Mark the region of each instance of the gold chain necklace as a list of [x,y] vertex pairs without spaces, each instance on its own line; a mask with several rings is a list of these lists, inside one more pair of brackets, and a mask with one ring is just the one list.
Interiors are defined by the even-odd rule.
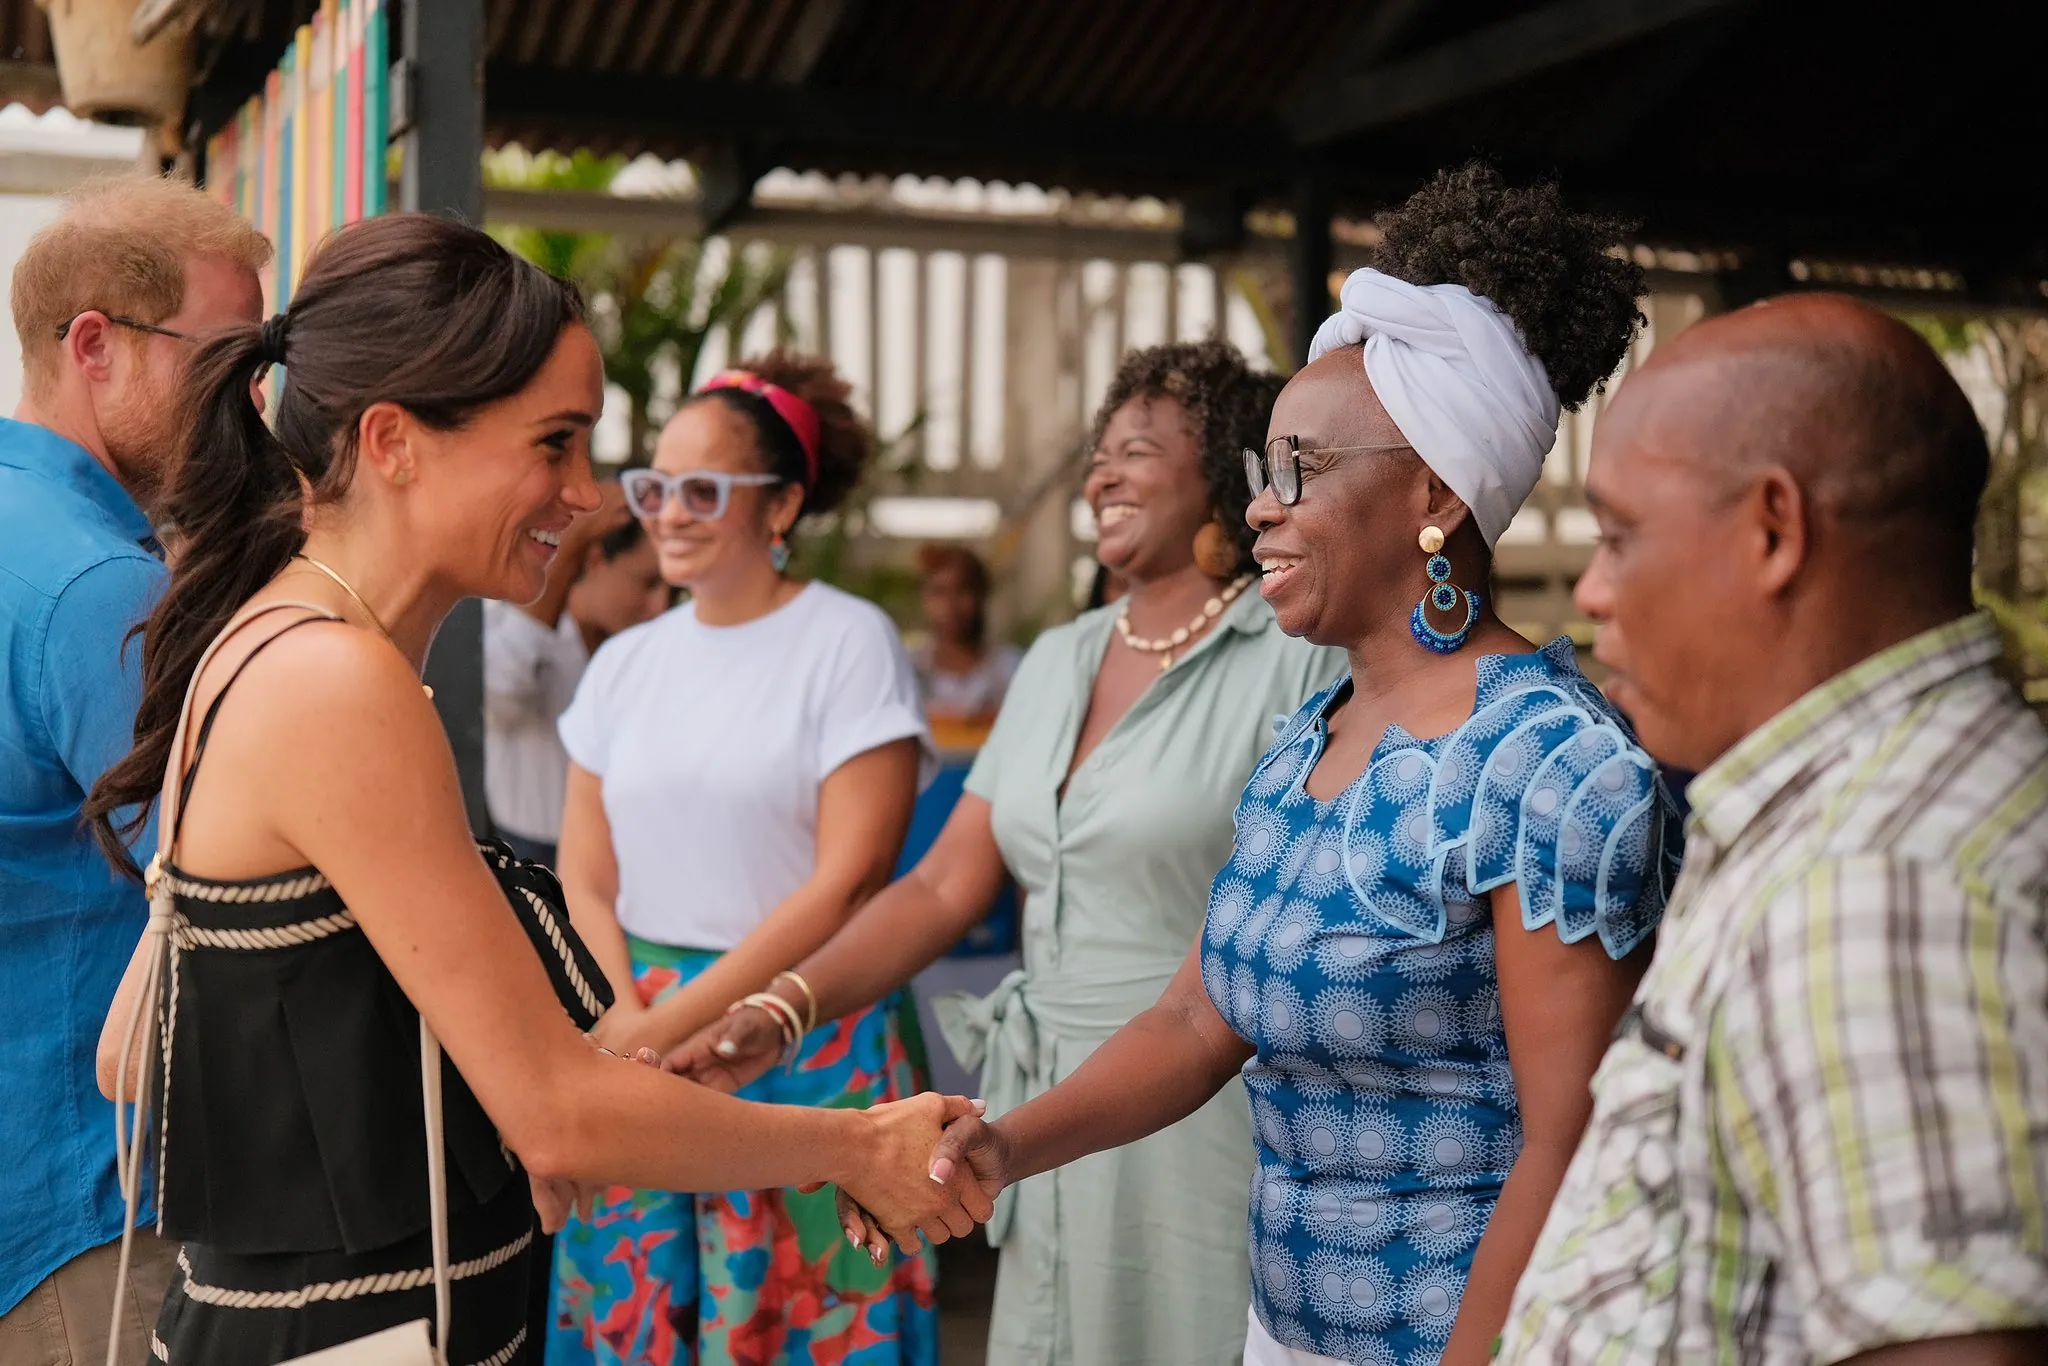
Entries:
[[[325,575],[341,588],[369,619],[371,623],[384,638],[396,648],[395,641],[376,613],[346,579],[331,567],[318,559],[299,552],[292,557],[304,562]],[[434,695],[432,686],[422,683],[423,692],[430,700]]]
[[1205,603],[1201,611],[1187,626],[1175,629],[1167,638],[1155,640],[1137,636],[1129,625],[1129,601],[1128,596],[1115,621],[1117,631],[1124,644],[1136,652],[1161,654],[1160,672],[1166,672],[1174,661],[1174,653],[1204,631],[1245,589],[1252,581],[1252,575],[1246,574],[1238,577]]

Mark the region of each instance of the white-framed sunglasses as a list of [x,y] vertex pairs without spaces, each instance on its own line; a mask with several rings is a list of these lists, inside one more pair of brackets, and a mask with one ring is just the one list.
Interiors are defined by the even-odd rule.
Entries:
[[646,521],[658,518],[671,498],[676,499],[690,516],[700,521],[714,521],[723,517],[729,505],[731,489],[735,486],[762,487],[786,482],[773,474],[736,474],[718,471],[686,471],[672,475],[645,468],[625,471],[619,479],[629,510]]

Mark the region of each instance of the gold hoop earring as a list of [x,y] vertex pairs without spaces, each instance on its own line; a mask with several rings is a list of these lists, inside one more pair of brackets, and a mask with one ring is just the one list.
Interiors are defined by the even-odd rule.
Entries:
[[1206,576],[1221,581],[1231,579],[1241,563],[1241,549],[1220,520],[1212,519],[1201,527],[1194,537],[1193,554],[1196,565]]

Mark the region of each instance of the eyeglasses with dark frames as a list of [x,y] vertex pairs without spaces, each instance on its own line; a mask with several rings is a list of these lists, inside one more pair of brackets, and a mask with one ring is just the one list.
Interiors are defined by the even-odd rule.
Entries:
[[1298,436],[1290,434],[1269,441],[1263,452],[1247,448],[1242,452],[1251,499],[1256,500],[1270,487],[1277,501],[1285,507],[1299,503],[1303,480],[1299,460],[1304,453],[1312,456],[1359,452],[1383,452],[1410,449],[1406,442],[1327,447],[1303,448]]
[[[107,320],[115,325],[142,332],[184,341],[197,340],[192,334],[109,313],[101,313]],[[55,335],[58,340],[63,341],[81,313],[57,327]]]

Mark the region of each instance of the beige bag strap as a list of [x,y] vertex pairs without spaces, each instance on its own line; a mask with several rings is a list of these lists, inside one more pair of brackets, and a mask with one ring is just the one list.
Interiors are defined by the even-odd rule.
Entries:
[[300,609],[330,621],[345,620],[326,607],[302,601],[283,600],[244,609],[229,620],[202,654],[189,679],[173,740],[160,802],[158,852],[151,865],[156,869],[171,861],[180,812],[186,763],[185,744],[193,717],[198,683],[219,650],[245,625],[259,617],[283,609]]
[[[126,1208],[105,1366],[117,1366],[126,1285],[139,1206],[144,1130],[158,1051],[168,1046],[160,999],[174,946],[175,908],[163,871],[174,862],[186,767],[185,751],[199,679],[227,640],[253,619],[281,609],[297,608],[331,621],[345,620],[324,606],[297,600],[280,600],[245,609],[232,617],[207,647],[192,671],[174,734],[159,806],[158,847],[144,878],[150,909],[144,937],[149,944],[141,987],[124,1027],[114,1089],[117,1172]],[[422,1095],[425,1112],[436,1296],[436,1356],[445,1366],[450,1297],[445,1151],[442,1118],[441,1053],[438,1041],[421,1016]],[[129,1118],[123,1120],[122,1105],[128,1094],[128,1067],[140,1037],[145,1046]],[[158,1223],[161,1227],[162,1187],[158,1182]]]
[[420,1022],[423,1109],[425,1114],[430,1203],[430,1222],[434,1261],[435,1312],[435,1350],[437,1358],[446,1366],[451,1307],[451,1288],[445,1147],[443,1127],[442,1084],[442,1053],[435,1035],[422,1014]]

